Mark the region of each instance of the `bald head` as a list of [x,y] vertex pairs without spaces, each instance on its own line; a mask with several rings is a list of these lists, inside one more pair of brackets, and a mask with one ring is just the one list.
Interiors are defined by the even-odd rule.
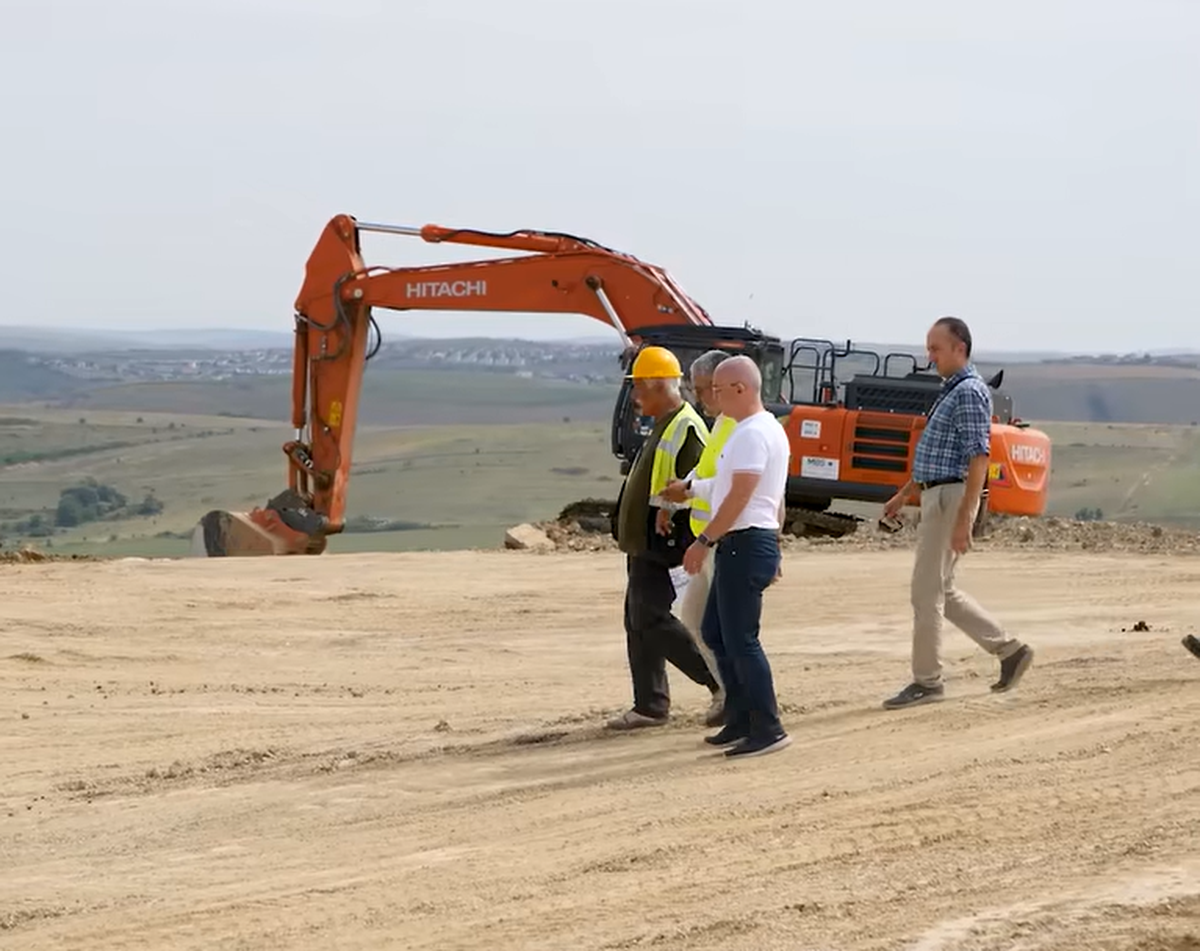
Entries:
[[762,377],[758,366],[748,356],[740,355],[729,358],[718,365],[713,376],[713,389],[722,412],[733,419],[740,420],[762,410],[761,395]]
[[761,388],[761,374],[758,367],[751,358],[743,355],[736,355],[720,363],[714,373],[714,380],[742,383],[757,390]]

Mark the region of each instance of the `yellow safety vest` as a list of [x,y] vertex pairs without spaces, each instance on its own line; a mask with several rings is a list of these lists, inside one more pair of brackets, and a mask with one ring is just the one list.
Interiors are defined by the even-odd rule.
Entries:
[[670,481],[676,479],[676,456],[686,440],[689,431],[694,429],[703,443],[707,442],[709,435],[708,429],[703,419],[690,403],[684,401],[682,406],[665,428],[655,449],[650,487],[650,497],[655,496],[662,492]]
[[[726,416],[721,419],[712,432],[710,441],[706,444],[695,471],[695,479],[706,479],[715,476],[717,468],[717,461],[724,446],[737,425],[736,421]],[[698,536],[706,527],[712,516],[710,504],[707,500],[697,497],[692,497],[691,502],[692,515],[690,521],[693,534]]]

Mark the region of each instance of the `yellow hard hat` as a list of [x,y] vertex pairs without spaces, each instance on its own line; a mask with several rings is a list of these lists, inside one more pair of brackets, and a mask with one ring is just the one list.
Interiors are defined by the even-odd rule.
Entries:
[[668,349],[657,346],[648,346],[641,350],[634,361],[629,375],[629,379],[675,379],[682,378],[682,371],[680,363],[674,354]]

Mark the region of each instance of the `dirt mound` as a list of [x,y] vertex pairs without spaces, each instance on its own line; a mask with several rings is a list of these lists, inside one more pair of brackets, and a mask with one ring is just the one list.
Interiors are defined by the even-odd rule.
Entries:
[[[1124,523],[1084,521],[1058,517],[1033,518],[992,516],[975,544],[976,549],[1108,552],[1124,552],[1146,554],[1200,554],[1200,533],[1145,523]],[[862,522],[855,533],[839,538],[785,536],[784,551],[826,548],[852,550],[884,550],[913,548],[916,538],[916,520],[910,517],[901,531],[893,534],[881,530],[871,521]],[[535,524],[553,542],[555,551],[594,551],[617,550],[610,533],[608,519],[588,515]]]
[[601,518],[608,519],[616,510],[616,501],[591,498],[586,498],[569,504],[562,509],[555,520],[565,524],[571,521],[581,519]]
[[45,562],[83,561],[94,561],[99,560],[95,556],[75,554],[67,555],[48,554],[32,548],[23,548],[17,551],[0,552],[0,564],[27,564]]
[[1116,551],[1145,553],[1200,554],[1200,533],[1193,531],[1140,522],[1127,523],[1086,521],[1057,517],[1047,517],[1042,519],[1020,518],[995,519],[979,544],[1010,548],[1028,547],[1059,551]]
[[[1086,521],[1051,516],[1040,518],[991,516],[974,545],[979,550],[1004,550],[1023,549],[1047,551],[1070,551],[1189,554],[1200,554],[1200,533],[1145,523],[1125,523]],[[914,547],[916,539],[916,519],[910,517],[901,531],[891,535],[869,522],[861,524],[855,533],[839,539],[819,538],[794,538],[785,540],[784,549],[798,549],[833,546],[869,550],[883,550]]]

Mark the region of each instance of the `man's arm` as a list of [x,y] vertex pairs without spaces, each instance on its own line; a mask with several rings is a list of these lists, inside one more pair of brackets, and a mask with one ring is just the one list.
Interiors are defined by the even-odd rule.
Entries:
[[976,456],[970,459],[965,491],[957,514],[959,522],[973,523],[975,506],[980,500],[989,462],[989,456]]
[[954,420],[963,442],[964,452],[969,461],[965,490],[958,510],[951,544],[953,549],[960,554],[965,553],[970,545],[971,529],[980,500],[989,465],[992,404],[990,394],[974,386],[962,394],[955,407]]
[[961,436],[965,455],[969,461],[966,487],[958,513],[959,522],[969,524],[973,521],[975,508],[980,499],[989,463],[992,408],[990,394],[973,386],[964,392],[955,405],[954,422]]
[[690,483],[688,494],[689,498],[699,498],[711,504],[712,496],[716,481],[715,477],[708,478],[693,478]]
[[909,502],[914,500],[917,488],[916,483],[910,478],[895,494],[884,506],[884,511],[885,515],[894,516]]

